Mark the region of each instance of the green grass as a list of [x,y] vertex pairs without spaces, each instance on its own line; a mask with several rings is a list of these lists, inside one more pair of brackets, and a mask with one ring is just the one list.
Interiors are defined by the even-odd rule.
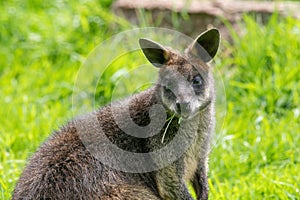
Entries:
[[[259,25],[250,17],[245,17],[244,36],[239,37],[233,33],[235,46],[223,42],[223,46],[216,61],[216,66],[220,71],[226,88],[227,104],[227,114],[222,130],[217,133],[218,139],[212,149],[209,178],[210,190],[210,199],[300,199],[300,131],[300,22],[293,19],[279,20],[275,15],[266,26]],[[15,184],[26,163],[26,159],[34,152],[50,133],[72,117],[72,96],[74,83],[80,66],[91,50],[100,42],[114,34],[132,27],[124,20],[114,16],[109,12],[110,1],[69,1],[65,4],[61,1],[27,1],[4,1],[0,3],[0,106],[0,199],[9,199]],[[119,69],[115,67],[104,75],[102,82],[97,88],[99,104],[107,103],[114,84],[111,78]],[[134,54],[119,60],[115,65],[127,63],[128,69],[141,62],[136,58],[142,54]],[[233,55],[227,57],[229,51]]]
[[224,80],[227,96],[227,106],[228,110],[223,129],[223,137],[217,144],[212,153],[210,165],[211,170],[210,179],[212,199],[299,199],[300,177],[299,171],[300,167],[300,118],[299,114],[300,108],[300,61],[300,22],[293,19],[279,20],[275,14],[264,27],[255,23],[253,19],[245,16],[245,35],[241,38],[233,33],[235,43],[235,47],[227,46],[227,51],[231,49],[233,56],[229,58],[225,58],[217,63],[224,75]]

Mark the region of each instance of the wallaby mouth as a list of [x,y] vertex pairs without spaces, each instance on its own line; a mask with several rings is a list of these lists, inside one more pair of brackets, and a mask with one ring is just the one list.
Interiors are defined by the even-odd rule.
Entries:
[[188,112],[183,112],[179,111],[181,112],[175,111],[173,111],[175,115],[179,118],[181,118],[185,120],[187,120],[195,116],[198,112],[194,113]]
[[184,104],[181,106],[180,106],[176,104],[176,108],[174,112],[176,116],[185,120],[188,120],[194,117],[199,114],[203,111],[207,109],[212,102],[212,100],[207,100],[209,101],[204,102],[199,108],[194,111],[193,112],[190,106],[191,105]]
[[191,106],[189,102],[183,102],[181,103],[177,102],[175,108],[175,112],[179,115],[184,118],[188,118],[191,112]]

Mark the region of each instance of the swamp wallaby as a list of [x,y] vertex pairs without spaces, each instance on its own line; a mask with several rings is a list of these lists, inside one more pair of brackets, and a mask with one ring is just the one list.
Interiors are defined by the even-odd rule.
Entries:
[[[97,199],[130,200],[147,199],[189,200],[193,199],[187,187],[187,182],[191,182],[197,194],[197,199],[208,199],[207,170],[207,164],[211,134],[214,128],[214,82],[211,68],[207,64],[215,55],[219,47],[220,37],[218,29],[210,29],[197,37],[184,53],[180,53],[169,48],[147,39],[140,39],[139,43],[145,56],[155,67],[159,68],[159,75],[157,83],[150,89],[134,95],[122,101],[112,103],[92,113],[75,119],[53,134],[39,149],[32,157],[16,185],[13,196],[13,200],[24,199],[77,199],[92,200]],[[119,155],[108,148],[114,146],[138,156],[140,154],[145,155],[143,164],[130,168],[131,163],[136,163],[135,156],[131,157],[125,157],[125,162],[119,163],[113,159]],[[158,152],[163,148],[164,156],[156,156],[148,152]],[[155,130],[155,126],[148,127],[153,122],[162,124],[159,130]],[[148,128],[146,132],[135,127]],[[161,105],[160,109],[154,109],[156,105]],[[147,137],[143,134],[151,134]],[[127,171],[124,167],[129,166]],[[160,113],[162,107],[164,112]]]

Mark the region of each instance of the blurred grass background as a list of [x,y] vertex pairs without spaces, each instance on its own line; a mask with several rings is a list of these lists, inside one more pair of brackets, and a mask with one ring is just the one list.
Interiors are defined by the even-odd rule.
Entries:
[[[275,14],[266,25],[257,24],[251,16],[244,16],[245,24],[240,26],[244,31],[244,37],[239,37],[232,28],[233,45],[223,40],[223,46],[215,61],[216,68],[220,71],[226,88],[227,104],[227,115],[217,143],[212,149],[209,178],[210,192],[210,199],[300,199],[300,83],[300,21],[292,18],[281,19]],[[110,10],[111,0],[99,1],[94,0],[68,1],[15,0],[15,1],[0,1],[0,106],[0,199],[10,199],[15,184],[28,158],[49,135],[53,131],[72,117],[71,111],[73,86],[80,66],[93,48],[102,41],[119,32],[134,27],[124,20],[113,15]],[[113,87],[112,76],[120,70],[116,67],[103,77],[106,84],[101,86],[103,91],[110,92],[109,87]],[[109,93],[107,97],[101,99],[100,104],[105,104],[109,99]],[[141,61],[129,59],[126,61],[132,65]]]

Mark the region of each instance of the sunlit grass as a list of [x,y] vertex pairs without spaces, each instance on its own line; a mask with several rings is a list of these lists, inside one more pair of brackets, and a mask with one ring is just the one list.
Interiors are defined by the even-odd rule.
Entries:
[[245,33],[241,38],[233,32],[235,46],[228,45],[227,48],[232,48],[233,56],[226,59],[226,66],[222,66],[222,61],[219,67],[223,74],[227,97],[227,105],[228,111],[224,125],[222,138],[214,148],[211,157],[211,178],[210,183],[212,199],[299,199],[300,176],[297,172],[300,168],[300,138],[299,134],[300,126],[299,119],[300,104],[299,100],[300,94],[300,50],[300,22],[293,19],[280,20],[275,14],[265,26],[258,25],[251,17],[245,17]]

